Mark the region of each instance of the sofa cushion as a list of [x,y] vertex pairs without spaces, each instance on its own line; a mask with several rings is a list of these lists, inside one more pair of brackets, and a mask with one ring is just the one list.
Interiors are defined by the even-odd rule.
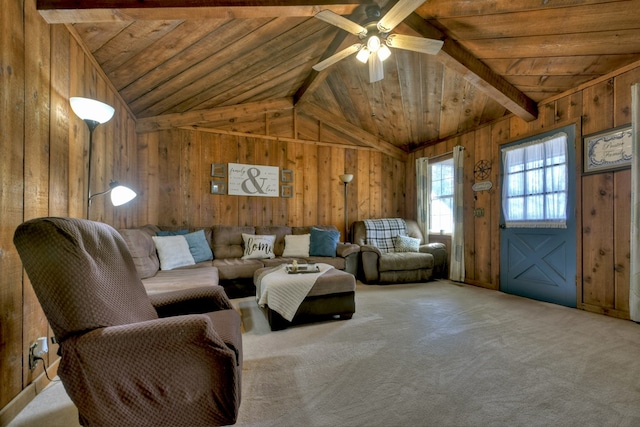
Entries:
[[431,269],[434,267],[434,258],[431,254],[425,253],[403,252],[405,253],[385,253],[380,256],[378,270],[379,272],[388,271]]
[[220,280],[230,280],[251,278],[256,270],[264,266],[262,260],[242,260],[239,258],[231,258],[221,259],[215,258],[213,262],[213,266],[217,267]]
[[244,252],[242,258],[243,260],[252,259],[274,258],[275,256],[273,249],[276,237],[275,235],[265,235],[243,234],[244,248]]
[[420,239],[406,236],[399,235],[394,237],[394,252],[419,252],[420,246]]
[[189,245],[186,239],[183,235],[178,235],[176,236],[152,236],[153,241],[154,241],[160,262],[160,266],[161,270],[171,270],[175,268],[195,264],[194,259],[189,249]]
[[158,272],[160,265],[155,246],[150,233],[142,229],[121,229],[119,232],[125,240],[132,257],[139,277],[143,279],[154,276]]
[[308,257],[310,248],[310,234],[303,234],[301,235],[288,235],[284,237],[285,243],[284,252],[283,250],[282,256],[287,257]]
[[310,234],[310,243],[309,256],[318,256],[335,257],[337,245],[340,237],[340,232],[333,230],[323,230],[312,226]]
[[191,266],[169,270],[161,270],[154,276],[141,281],[149,295],[154,294],[191,288],[198,287],[204,287],[218,285],[219,281],[218,269],[214,267],[209,263],[202,263]]
[[212,227],[212,246],[214,258],[218,259],[237,258],[242,258],[244,251],[242,234],[255,234],[255,228],[251,226],[234,226],[216,225]]
[[204,230],[200,230],[195,232],[186,234],[184,236],[189,246],[189,249],[194,259],[195,263],[213,260],[213,255],[211,249],[207,240],[206,239]]
[[177,230],[160,230],[156,232],[157,237],[158,236],[170,236],[181,235],[185,235],[189,233],[189,229],[179,229]]
[[282,256],[285,246],[285,236],[290,235],[292,231],[291,227],[287,226],[255,226],[255,234],[260,235],[275,235],[276,237],[273,250],[275,256]]

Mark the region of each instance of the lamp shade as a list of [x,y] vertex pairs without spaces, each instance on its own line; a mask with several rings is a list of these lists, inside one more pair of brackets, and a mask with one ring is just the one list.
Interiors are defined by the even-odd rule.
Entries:
[[342,182],[346,184],[352,181],[352,180],[354,176],[353,174],[343,174],[339,176],[339,177]]
[[77,116],[84,120],[89,120],[97,122],[101,124],[110,120],[113,116],[115,111],[114,108],[109,105],[99,101],[87,98],[77,97],[71,97],[69,101],[72,109]]
[[359,61],[365,64],[366,64],[369,57],[369,50],[365,47],[364,47],[357,53],[356,58]]
[[388,59],[391,54],[391,52],[389,48],[385,45],[382,45],[379,50],[378,53],[378,57],[379,57],[381,61],[386,61],[384,60]]
[[110,195],[113,206],[119,206],[125,204],[134,199],[138,195],[133,190],[125,186],[121,185],[118,185],[111,189],[111,193]]

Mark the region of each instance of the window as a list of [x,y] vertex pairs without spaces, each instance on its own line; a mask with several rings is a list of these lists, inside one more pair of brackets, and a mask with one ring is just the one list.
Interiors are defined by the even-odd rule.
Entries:
[[443,233],[450,234],[453,228],[454,166],[453,159],[451,158],[429,164],[430,187],[429,232],[437,234]]
[[504,175],[503,180],[503,211],[506,227],[553,228],[566,227],[567,185],[567,134],[562,132],[547,138],[536,140],[502,149]]

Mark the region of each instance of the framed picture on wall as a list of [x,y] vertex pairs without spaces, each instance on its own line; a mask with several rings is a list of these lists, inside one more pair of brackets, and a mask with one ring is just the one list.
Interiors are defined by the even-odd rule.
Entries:
[[583,170],[584,173],[596,173],[623,168],[630,167],[632,158],[632,129],[631,125],[626,125],[609,130],[588,135],[583,138],[583,159],[584,157]]

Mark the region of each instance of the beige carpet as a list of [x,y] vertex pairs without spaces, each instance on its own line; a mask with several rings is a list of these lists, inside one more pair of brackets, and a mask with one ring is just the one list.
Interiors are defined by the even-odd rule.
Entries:
[[[635,323],[444,281],[423,284],[376,286],[357,285],[355,316],[349,321],[333,321],[293,327],[283,331],[271,332],[262,313],[251,298],[234,300],[244,316],[244,361],[242,406],[237,425],[244,426],[628,426],[640,426],[640,326]],[[38,398],[11,423],[10,427],[44,425],[77,426],[73,406],[65,405],[59,385],[56,391],[46,390],[41,396],[59,395],[57,404],[48,399],[46,408],[37,404]],[[46,419],[67,422],[42,424],[44,412],[55,415]]]

